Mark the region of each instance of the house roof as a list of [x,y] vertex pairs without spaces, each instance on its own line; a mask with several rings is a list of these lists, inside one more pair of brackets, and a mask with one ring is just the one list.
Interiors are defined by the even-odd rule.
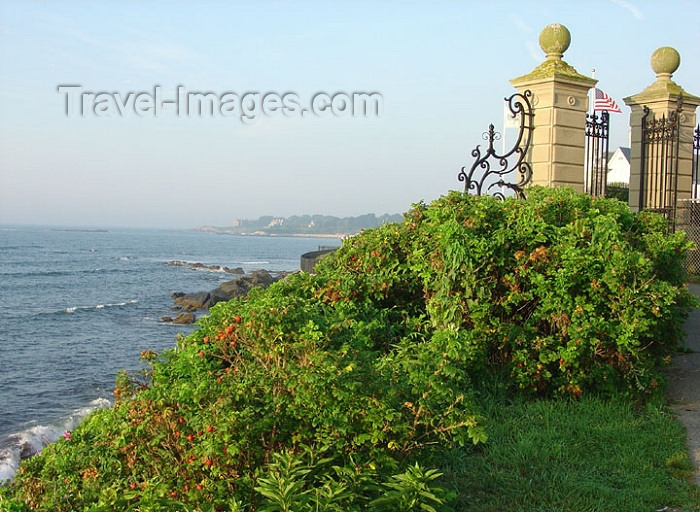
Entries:
[[621,153],[628,163],[631,161],[630,152],[630,148],[628,147],[619,147],[613,152],[609,153],[609,161],[618,151]]

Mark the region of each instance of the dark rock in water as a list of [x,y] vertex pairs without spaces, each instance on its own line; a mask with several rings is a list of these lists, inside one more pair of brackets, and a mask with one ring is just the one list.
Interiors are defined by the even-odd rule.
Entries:
[[178,296],[174,296],[174,301],[176,305],[187,311],[194,311],[198,309],[208,308],[210,303],[211,293],[209,292],[194,292],[196,293],[182,294],[178,294]]
[[195,322],[195,315],[192,313],[181,313],[175,317],[172,321],[173,324],[191,324]]
[[271,275],[267,270],[259,270],[243,276],[236,279],[222,283],[219,287],[209,292],[198,292],[186,294],[180,292],[172,294],[175,304],[185,310],[190,312],[199,309],[207,309],[219,302],[231,300],[232,298],[243,297],[254,287],[266,287],[287,275],[287,273],[281,273],[276,276]]
[[162,316],[161,318],[161,322],[168,323],[173,322],[173,318],[169,316]]
[[244,271],[242,267],[230,268],[226,266],[214,265],[206,265],[202,263],[196,262],[195,263],[189,262],[185,262],[177,260],[166,262],[166,265],[173,267],[181,267],[186,266],[195,269],[201,269],[215,271],[220,271],[233,274],[244,274]]
[[270,273],[265,270],[259,270],[245,276],[223,283],[216,289],[212,291],[212,295],[223,297],[223,300],[229,300],[232,298],[245,296],[252,288],[261,286],[265,288],[277,280]]

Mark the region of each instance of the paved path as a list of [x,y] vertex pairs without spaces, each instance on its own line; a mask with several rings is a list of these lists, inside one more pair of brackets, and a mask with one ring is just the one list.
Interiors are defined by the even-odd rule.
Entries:
[[[696,472],[694,478],[696,484],[700,485],[700,309],[696,309],[690,313],[685,325],[687,335],[685,346],[692,352],[675,355],[673,366],[668,370],[669,380],[668,398],[673,409],[677,412],[679,420],[683,423],[687,431],[689,452],[692,460],[696,467]],[[696,297],[700,298],[700,284],[689,284],[689,289]]]

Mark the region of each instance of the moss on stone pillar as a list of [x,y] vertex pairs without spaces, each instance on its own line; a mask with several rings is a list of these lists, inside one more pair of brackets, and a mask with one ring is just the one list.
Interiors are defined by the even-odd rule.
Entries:
[[688,93],[679,85],[672,80],[672,75],[680,65],[681,60],[679,52],[671,47],[662,47],[654,51],[650,60],[651,67],[656,75],[656,80],[641,92],[623,99],[632,110],[630,118],[631,135],[630,168],[630,207],[636,211],[640,208],[639,200],[642,163],[642,120],[645,106],[649,108],[648,120],[659,119],[664,116],[668,119],[677,108],[679,97],[682,97],[682,109],[679,121],[678,200],[691,198],[692,182],[692,140],[696,119],[695,110],[700,104],[700,97]]
[[549,186],[569,186],[580,192],[584,190],[585,126],[588,103],[588,91],[597,83],[595,79],[582,75],[572,66],[563,60],[563,55],[571,43],[571,36],[569,30],[561,24],[551,24],[543,29],[539,39],[540,45],[546,56],[546,60],[527,74],[511,80],[511,84],[521,93],[528,88],[533,94],[534,129],[531,148],[528,159],[533,168],[533,184]]

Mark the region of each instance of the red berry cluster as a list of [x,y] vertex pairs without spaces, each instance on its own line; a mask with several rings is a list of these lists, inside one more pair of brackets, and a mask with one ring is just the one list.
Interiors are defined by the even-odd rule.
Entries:
[[[242,321],[242,317],[238,315],[234,317],[233,323],[228,325],[224,331],[221,331],[217,334],[215,340],[223,342],[228,342],[234,348],[237,344],[237,337],[235,332],[237,327]],[[207,342],[208,338],[205,338],[205,342]]]

